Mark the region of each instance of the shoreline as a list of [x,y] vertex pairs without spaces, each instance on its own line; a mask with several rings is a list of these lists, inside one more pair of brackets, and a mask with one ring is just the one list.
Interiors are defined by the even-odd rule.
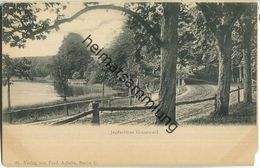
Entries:
[[[83,95],[79,96],[73,97],[68,97],[66,102],[62,98],[59,100],[43,103],[34,104],[28,105],[21,105],[13,106],[12,108],[12,112],[16,111],[17,110],[26,110],[36,108],[42,108],[50,106],[59,105],[66,103],[72,103],[82,101],[86,101],[94,99],[100,99],[103,97],[99,96],[92,96],[87,95]],[[113,93],[115,94],[108,95],[103,98],[109,98],[114,95],[114,96],[119,93]],[[7,111],[7,107],[3,108],[2,109],[3,113],[6,113]]]
[[[73,96],[67,97],[67,101],[65,101],[61,98],[60,98],[56,100],[52,100],[45,102],[41,102],[33,104],[14,105],[12,105],[12,109],[11,111],[21,110],[35,108],[39,108],[49,106],[57,105],[67,103],[71,103],[81,101],[86,101],[94,99],[101,99],[102,97],[102,93],[98,93],[90,93],[82,95]],[[52,84],[54,82],[50,80],[41,80],[37,79],[32,81],[31,80],[19,79],[13,79],[12,81],[15,83],[21,82],[40,83]],[[112,90],[108,92],[105,92],[105,97],[103,98],[109,98],[113,96],[118,96],[121,94],[123,94],[123,91],[119,90],[115,90],[111,88]],[[2,112],[7,112],[7,106],[2,106]],[[75,84],[71,86],[82,85],[80,84]],[[93,84],[93,88],[94,86],[95,85],[100,85],[98,84]],[[6,98],[5,96],[4,98]],[[2,86],[3,88],[3,85]]]
[[11,79],[11,81],[18,82],[31,82],[46,83],[53,83],[54,81],[50,79],[46,79],[42,78],[34,77],[33,80],[20,79],[18,78]]

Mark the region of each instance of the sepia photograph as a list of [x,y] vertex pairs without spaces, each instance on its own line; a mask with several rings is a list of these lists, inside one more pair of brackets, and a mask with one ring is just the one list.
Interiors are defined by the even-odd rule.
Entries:
[[[29,1],[27,2],[6,2],[1,4],[2,20],[2,124],[3,154],[2,163],[7,166],[129,166],[220,165],[251,165],[257,149],[257,17],[257,3],[253,1],[240,3],[235,2],[177,1],[168,2],[158,1],[133,2],[129,1],[85,1],[73,2]],[[175,137],[174,145],[186,146],[184,138],[194,139],[200,151],[205,139],[208,161],[195,158],[196,149],[189,155],[185,154],[193,147],[187,148],[162,147],[170,150],[165,154],[160,149],[157,154],[152,154],[143,160],[137,152],[145,151],[147,144],[140,148],[139,144],[145,143],[140,136],[149,143],[161,142],[165,147]],[[56,143],[66,144],[65,153],[60,157],[53,156],[54,149],[40,153],[42,149]],[[80,155],[80,145],[93,145],[83,153],[80,161],[69,157],[69,150]],[[119,149],[124,149],[127,144],[134,145],[126,136],[133,138],[137,141],[128,155]],[[224,157],[224,151],[219,159],[213,159],[218,154],[222,147],[232,151],[232,156]],[[168,156],[177,151],[181,151],[183,157],[178,162]],[[101,139],[115,144],[104,148]],[[239,152],[247,153],[245,158],[235,157]],[[111,156],[107,153],[110,148],[115,149],[115,154]],[[115,157],[123,154],[127,158],[119,161]],[[220,144],[220,149],[213,150],[214,143]],[[160,155],[167,155],[162,160],[154,159]],[[125,144],[122,139],[117,141],[115,136],[126,138]],[[148,149],[157,150],[159,143]],[[110,159],[102,159],[97,156],[109,156]],[[91,160],[83,160],[84,156],[90,156]],[[231,140],[237,148],[233,151]],[[22,157],[21,153],[33,152]],[[93,151],[98,151],[102,154],[94,155]],[[136,162],[130,162],[131,156]],[[119,146],[113,146],[118,142]],[[18,149],[15,153],[15,145]]]

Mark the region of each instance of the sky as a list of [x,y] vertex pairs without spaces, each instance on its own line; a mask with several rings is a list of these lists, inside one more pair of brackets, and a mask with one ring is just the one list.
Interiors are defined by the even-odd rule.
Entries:
[[[97,44],[102,47],[108,47],[116,36],[122,31],[122,27],[127,16],[123,16],[121,11],[109,10],[94,10],[83,14],[72,22],[62,24],[59,31],[53,30],[47,36],[47,40],[28,40],[25,48],[11,47],[7,44],[3,44],[3,53],[8,54],[12,57],[26,57],[47,56],[51,56],[56,55],[64,37],[71,32],[80,34],[84,38],[91,34],[93,42]],[[70,3],[64,13],[66,18],[72,15],[84,7],[80,1],[76,3]],[[45,13],[40,15],[39,14],[39,18],[53,18],[53,14]]]

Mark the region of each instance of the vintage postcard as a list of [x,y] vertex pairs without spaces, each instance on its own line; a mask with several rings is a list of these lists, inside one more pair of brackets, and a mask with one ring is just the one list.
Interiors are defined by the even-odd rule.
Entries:
[[121,1],[28,1],[22,2],[8,1],[1,4],[2,22],[2,78],[2,162],[3,166],[28,167],[44,166],[48,167],[107,166],[200,166],[253,165],[258,144],[257,105],[257,1],[233,1]]

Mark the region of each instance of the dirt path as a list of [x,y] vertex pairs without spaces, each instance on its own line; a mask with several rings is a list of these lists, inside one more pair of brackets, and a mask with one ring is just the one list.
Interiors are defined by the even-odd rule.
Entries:
[[[121,125],[150,125],[154,124],[156,118],[155,117],[151,110],[139,110],[135,111],[121,111],[117,112],[105,111],[101,113],[100,118],[102,125],[112,124]],[[181,123],[189,119],[203,115],[208,115],[213,109],[214,105],[214,101],[206,101],[208,102],[196,103],[198,104],[181,105],[177,106],[177,119],[179,123]],[[177,102],[196,100],[208,98],[213,97],[216,92],[216,86],[211,84],[195,84],[191,85],[187,85],[187,91],[181,95],[177,96]],[[69,124],[90,124],[91,119],[89,115],[89,117],[85,117],[71,123]],[[154,99],[158,96],[155,95],[151,97]]]
[[[198,117],[198,115],[208,115],[210,111],[212,111],[214,106],[214,102],[212,101],[206,101],[208,102],[196,103],[197,104],[180,105],[176,107],[177,119],[178,122],[181,123],[184,121],[193,117]],[[193,85],[187,85],[188,89],[188,91],[183,94],[179,96],[177,96],[177,102],[188,101],[203,99],[211,97],[213,97],[216,92],[216,86],[209,84],[195,84]],[[155,120],[155,118],[154,113],[148,112],[146,112],[146,117],[139,117],[139,118],[132,121],[120,123],[123,124],[130,124],[132,125],[146,123],[146,125],[154,124]]]
[[[180,105],[176,107],[177,119],[177,123],[182,124],[186,121],[195,118],[209,115],[214,109],[214,100],[210,101],[208,101],[200,103],[197,103],[185,105]],[[187,101],[198,100],[207,98],[212,97],[214,96],[217,90],[217,86],[216,85],[208,84],[195,84],[193,85],[188,85],[189,89],[189,92],[185,93],[184,94],[177,97],[177,102]],[[154,124],[155,120],[155,118],[154,114],[147,113],[146,117],[136,119],[136,120],[123,123],[121,124],[129,124],[133,125],[146,123],[145,124],[145,125],[149,125]],[[237,92],[233,92],[230,96],[230,104],[233,104],[237,102]],[[235,89],[236,88],[232,87],[231,90]]]

